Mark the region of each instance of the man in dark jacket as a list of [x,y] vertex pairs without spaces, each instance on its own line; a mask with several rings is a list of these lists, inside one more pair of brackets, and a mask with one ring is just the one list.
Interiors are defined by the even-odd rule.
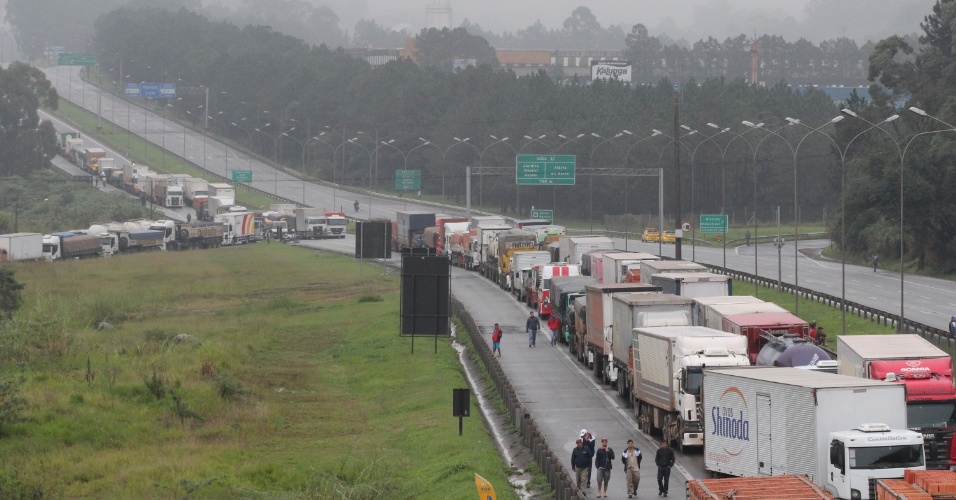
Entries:
[[536,335],[539,328],[539,322],[537,318],[535,318],[535,313],[532,311],[526,323],[526,328],[529,335],[529,347],[534,347],[535,345]]
[[[614,452],[608,445],[608,440],[606,437],[601,439],[601,447],[597,449],[595,456],[595,466],[597,469],[597,497],[606,497],[607,486],[609,482],[614,458]],[[603,493],[602,491],[603,484]]]
[[581,490],[582,482],[586,484],[587,478],[592,462],[592,456],[589,448],[584,446],[582,438],[576,439],[576,447],[573,449],[571,459],[572,470],[575,474],[576,484],[577,488]]
[[668,497],[670,471],[675,462],[675,455],[672,449],[670,449],[667,440],[661,443],[659,448],[656,453],[655,459],[655,463],[658,467],[657,479],[659,490],[659,496]]
[[[580,436],[584,444],[584,446],[590,450],[590,455],[593,461],[595,454],[595,449],[596,445],[594,436],[586,429],[582,429]],[[589,464],[588,468],[587,477],[587,487],[590,488],[591,486],[592,464]]]

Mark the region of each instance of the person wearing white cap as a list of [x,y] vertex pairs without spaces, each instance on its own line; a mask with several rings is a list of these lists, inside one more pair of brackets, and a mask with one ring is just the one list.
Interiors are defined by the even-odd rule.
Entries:
[[581,429],[580,437],[585,447],[590,450],[590,457],[587,474],[587,487],[591,488],[591,480],[592,464],[595,453],[595,437],[586,429]]

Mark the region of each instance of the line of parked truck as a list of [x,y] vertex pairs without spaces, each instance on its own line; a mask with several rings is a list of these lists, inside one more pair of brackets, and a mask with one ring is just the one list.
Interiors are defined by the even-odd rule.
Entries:
[[951,356],[918,335],[863,335],[838,337],[836,357],[815,343],[809,323],[774,304],[753,297],[732,295],[732,279],[694,262],[666,261],[652,254],[615,251],[611,240],[598,236],[571,236],[547,221],[511,221],[498,217],[461,218],[418,212],[398,213],[392,233],[394,250],[429,251],[449,257],[452,264],[479,272],[534,309],[542,319],[555,314],[561,321],[559,340],[602,381],[613,385],[628,402],[641,431],[656,434],[680,448],[703,447],[706,468],[716,474],[736,476],[771,476],[802,473],[840,499],[875,498],[875,482],[882,478],[902,478],[904,468],[956,469],[953,434],[956,429],[956,399]]

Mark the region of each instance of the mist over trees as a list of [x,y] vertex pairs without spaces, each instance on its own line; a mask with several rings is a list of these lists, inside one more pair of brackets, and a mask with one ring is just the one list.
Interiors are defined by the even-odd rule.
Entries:
[[[696,132],[681,131],[683,212],[721,211],[768,220],[773,207],[781,204],[783,219],[792,219],[793,175],[797,168],[800,220],[822,220],[825,212],[834,238],[852,253],[899,256],[900,156],[908,144],[902,175],[906,226],[905,257],[917,266],[929,262],[943,270],[956,269],[956,258],[949,258],[956,207],[946,197],[956,189],[956,148],[942,123],[906,110],[912,104],[947,123],[955,122],[952,33],[956,12],[953,0],[940,0],[926,18],[919,38],[903,34],[861,46],[843,36],[816,45],[805,39],[790,41],[775,35],[759,35],[762,86],[749,84],[751,42],[745,34],[721,41],[711,37],[687,44],[654,35],[640,23],[621,35],[601,26],[585,7],[577,8],[560,29],[530,28],[523,36],[544,38],[577,35],[593,39],[620,37],[627,57],[635,63],[635,87],[610,82],[556,81],[543,72],[522,78],[493,68],[493,39],[479,35],[476,25],[452,30],[423,30],[416,37],[421,65],[405,60],[374,67],[325,45],[315,45],[267,27],[212,21],[190,10],[120,9],[98,18],[90,42],[106,72],[122,67],[132,81],[169,81],[211,89],[210,122],[217,134],[314,175],[341,183],[390,190],[396,169],[422,169],[424,191],[462,202],[465,166],[513,166],[516,153],[576,155],[579,170],[598,166],[663,167],[667,185],[673,181],[674,89],[679,89],[680,122]],[[476,189],[481,202],[523,215],[531,205],[592,216],[656,212],[656,179],[579,178],[576,187],[515,188],[513,175],[483,176]],[[846,105],[874,125],[897,113],[902,117],[876,127],[846,114],[839,124],[824,126],[839,112],[822,92],[798,89],[787,84],[856,82],[869,79],[871,101],[855,96]],[[354,32],[369,44],[397,42],[395,33],[370,21]],[[184,111],[203,105],[199,97],[186,96],[174,106],[183,119],[195,119]],[[845,172],[847,239],[842,243],[839,212]],[[477,59],[479,66],[453,71],[447,61],[461,57]],[[803,126],[787,125],[790,116],[833,137],[833,142]],[[761,131],[741,127],[744,120],[763,124]],[[328,36],[348,36],[324,24]],[[673,198],[668,195],[666,211],[673,211]],[[649,139],[653,128],[665,133]],[[795,160],[793,145],[802,144]]]

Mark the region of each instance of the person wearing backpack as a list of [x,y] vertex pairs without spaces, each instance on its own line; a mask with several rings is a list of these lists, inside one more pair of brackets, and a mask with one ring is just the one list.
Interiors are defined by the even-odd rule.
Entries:
[[493,354],[497,354],[498,358],[501,356],[500,344],[503,334],[503,332],[498,324],[496,323],[492,334]]

